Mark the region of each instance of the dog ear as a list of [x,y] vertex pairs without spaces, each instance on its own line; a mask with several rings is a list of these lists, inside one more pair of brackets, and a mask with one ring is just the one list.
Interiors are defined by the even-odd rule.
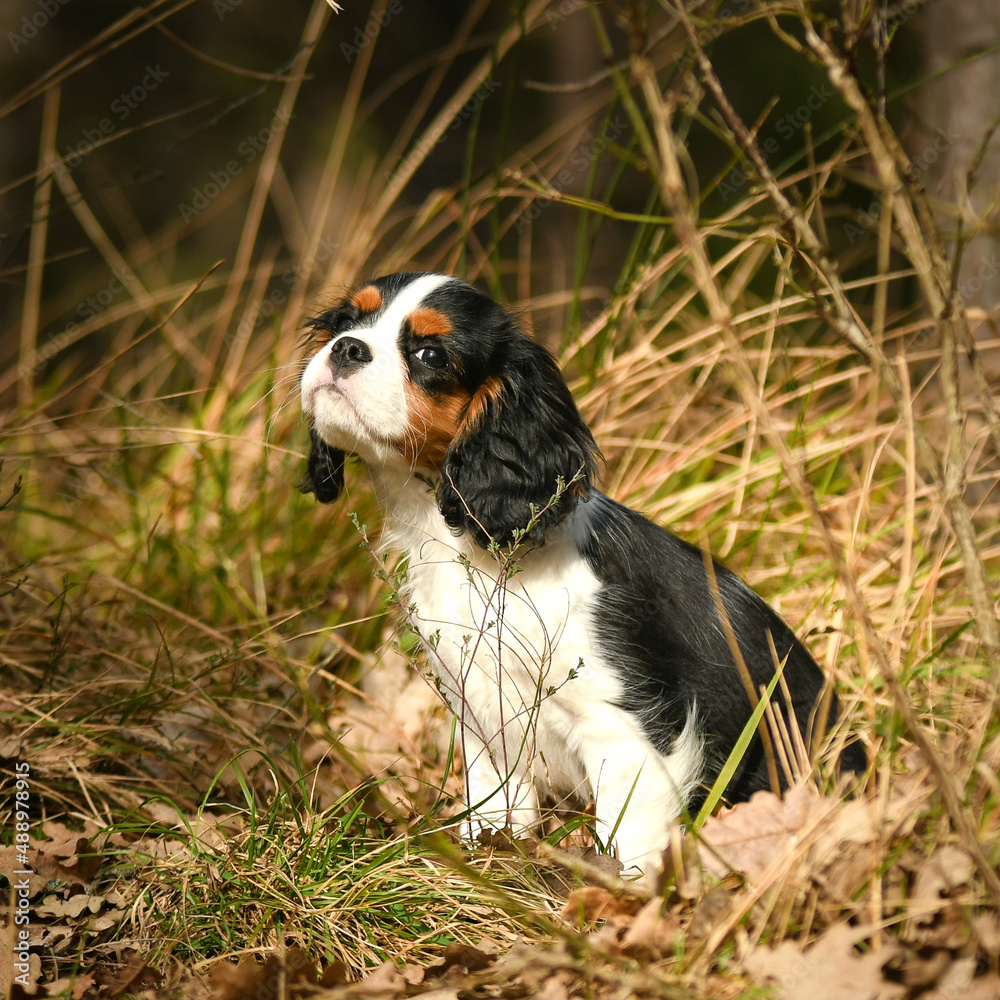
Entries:
[[594,472],[596,445],[580,414],[552,355],[519,332],[509,345],[502,366],[503,375],[487,378],[471,399],[462,424],[444,459],[437,495],[439,509],[452,530],[469,532],[481,547],[512,542],[518,529],[529,529],[528,538],[541,544],[547,531],[566,516],[581,496],[586,496]]
[[310,427],[311,444],[308,459],[307,473],[299,484],[299,489],[304,493],[314,493],[320,503],[332,503],[340,496],[345,484],[344,472],[345,460],[345,452],[330,445],[319,436],[314,427]]

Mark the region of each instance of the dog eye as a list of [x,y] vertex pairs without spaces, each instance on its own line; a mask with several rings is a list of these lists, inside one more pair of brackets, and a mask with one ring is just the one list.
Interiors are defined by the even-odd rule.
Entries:
[[336,333],[342,333],[347,332],[355,327],[356,323],[355,318],[346,315],[341,317],[337,320],[336,327]]
[[413,352],[413,356],[422,364],[428,368],[438,370],[445,368],[448,363],[447,355],[443,350],[433,347],[423,347]]

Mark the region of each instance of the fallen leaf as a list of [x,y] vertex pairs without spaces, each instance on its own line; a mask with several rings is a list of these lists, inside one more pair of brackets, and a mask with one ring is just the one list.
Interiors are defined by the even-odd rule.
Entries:
[[125,951],[126,965],[122,970],[104,977],[99,975],[104,989],[101,996],[111,998],[116,998],[126,993],[136,993],[147,986],[157,982],[162,978],[161,973],[156,969],[148,965],[142,955],[134,951]]
[[978,964],[975,958],[969,957],[954,961],[939,981],[935,989],[921,995],[921,1000],[955,1000],[960,997],[964,1000],[1000,1000],[1000,979],[994,971],[978,977],[974,976]]
[[948,845],[924,859],[916,874],[909,896],[906,936],[916,933],[922,928],[926,928],[933,924],[938,913],[946,907],[957,890],[967,885],[974,871],[973,862],[964,850]]
[[273,985],[268,983],[265,968],[251,958],[244,958],[237,964],[227,961],[217,962],[208,974],[212,1000],[249,1000],[254,997],[263,1000],[277,1000],[277,981]]
[[696,939],[707,937],[711,930],[727,916],[732,906],[732,891],[723,885],[718,885],[709,890],[695,905],[689,932],[692,937]]
[[976,916],[972,919],[972,928],[979,946],[985,953],[995,960],[1000,956],[1000,917],[993,913],[984,913]]
[[80,1000],[90,989],[95,983],[96,978],[94,974],[89,973],[76,976],[61,977],[45,983],[43,987],[45,997],[69,997],[73,1000]]
[[359,996],[392,998],[406,996],[406,981],[392,962],[386,962],[372,971],[359,983],[354,986],[352,992]]
[[42,823],[41,832],[50,840],[46,841],[38,841],[37,845],[56,857],[67,858],[78,856],[81,851],[86,851],[89,846],[91,838],[100,830],[94,822],[87,822],[82,830],[72,830],[62,823],[57,821],[48,820]]
[[510,827],[497,831],[484,829],[480,831],[477,840],[478,844],[482,847],[505,853],[512,853],[528,857],[534,857],[537,853],[538,841],[533,838],[514,839]]
[[804,827],[813,824],[820,809],[835,806],[839,800],[831,799],[824,801],[811,783],[804,782],[788,790],[783,799],[767,791],[756,792],[750,799],[707,819],[699,835],[703,843],[701,855],[706,871],[720,879],[730,871],[743,872],[751,881],[759,877],[775,860],[797,844]]
[[47,895],[34,909],[35,914],[40,917],[49,917],[59,919],[80,917],[85,911],[95,914],[99,912],[103,905],[103,900],[99,897],[83,893],[72,895],[67,899],[63,899],[54,894]]
[[618,926],[628,923],[638,912],[643,903],[636,897],[619,896],[600,886],[585,886],[572,891],[560,911],[561,916],[579,926],[601,920],[608,921]]
[[535,995],[536,1000],[570,1000],[570,989],[574,983],[576,976],[564,970],[555,972],[542,982],[541,987]]
[[413,986],[421,985],[424,981],[427,970],[415,963],[406,962],[401,970],[401,974],[408,985]]
[[[49,880],[48,876],[39,871],[38,860],[39,852],[37,848],[29,848],[26,855],[18,851],[15,846],[0,848],[0,871],[5,874],[14,872],[29,871],[29,876],[17,875],[18,880],[27,879],[28,899],[34,898],[45,890]],[[27,861],[27,867],[21,861],[25,856]]]
[[288,997],[301,995],[303,986],[314,984],[317,979],[315,964],[301,948],[291,947],[281,956],[272,953],[262,965],[250,958],[245,958],[235,965],[229,962],[220,962],[213,967],[209,976],[212,1000],[284,1000]]
[[440,978],[450,969],[457,966],[464,969],[468,973],[474,973],[486,968],[495,962],[495,956],[486,953],[472,946],[461,944],[456,941],[446,946],[443,961],[439,964],[431,967],[426,970],[428,978]]
[[681,925],[679,917],[674,912],[664,917],[662,898],[654,897],[642,906],[632,922],[628,925],[621,942],[622,951],[631,957],[648,957],[656,960],[673,955],[678,937],[681,933]]
[[91,973],[87,973],[79,976],[73,986],[72,993],[72,1000],[80,1000],[89,989],[94,985],[96,977]]
[[[34,997],[38,995],[39,985],[42,975],[41,957],[36,952],[32,951],[29,957],[27,978],[29,985],[26,987],[17,982],[10,984],[9,991],[10,1000],[18,1000],[23,997]],[[22,975],[24,970],[19,970]]]
[[114,927],[124,916],[126,911],[119,909],[111,909],[102,913],[90,922],[87,926],[90,931],[95,932],[100,932]]
[[904,985],[886,980],[881,970],[897,953],[891,948],[862,954],[855,950],[855,944],[870,934],[870,929],[838,924],[831,929],[804,952],[796,941],[786,940],[774,949],[763,947],[752,950],[743,958],[743,968],[752,980],[761,986],[774,984],[776,996],[782,1000],[892,1000],[906,996],[908,991]]
[[345,985],[349,980],[347,966],[342,960],[338,959],[322,968],[319,980],[319,985],[325,988],[331,988],[336,986]]

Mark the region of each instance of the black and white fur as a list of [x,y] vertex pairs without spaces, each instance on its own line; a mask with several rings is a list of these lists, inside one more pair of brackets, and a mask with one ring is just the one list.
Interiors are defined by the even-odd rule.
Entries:
[[[594,798],[601,840],[614,843],[624,864],[653,871],[667,842],[669,825],[710,787],[752,711],[714,604],[701,551],[601,493],[593,484],[597,448],[551,355],[529,338],[496,302],[455,278],[406,272],[377,279],[313,322],[323,342],[301,377],[301,395],[312,444],[304,489],[331,503],[343,489],[345,453],[359,456],[369,468],[386,520],[385,545],[405,552],[408,560],[407,595],[445,696],[459,717],[468,776],[467,799],[479,824],[518,831],[535,826],[545,796]],[[784,670],[799,731],[809,735],[826,684],[819,668],[782,620],[741,580],[716,563],[717,587],[755,687],[768,683],[775,669],[769,634]],[[769,786],[764,750],[758,736],[726,792],[732,802]],[[864,753],[855,745],[842,756],[844,768],[864,769]],[[530,523],[516,550],[514,572],[503,554]],[[783,697],[773,701],[788,718]]]

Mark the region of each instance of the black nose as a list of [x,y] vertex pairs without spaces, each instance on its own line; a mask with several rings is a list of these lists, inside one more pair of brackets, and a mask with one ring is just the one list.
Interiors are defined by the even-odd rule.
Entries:
[[344,336],[335,342],[331,348],[330,357],[330,363],[336,376],[346,376],[361,368],[372,361],[372,354],[369,346],[360,340],[349,336]]

